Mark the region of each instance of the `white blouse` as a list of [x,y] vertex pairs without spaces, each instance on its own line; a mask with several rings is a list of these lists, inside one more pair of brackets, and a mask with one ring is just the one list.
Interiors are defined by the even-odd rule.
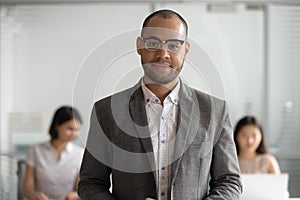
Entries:
[[51,199],[57,199],[62,196],[68,194],[73,191],[76,179],[80,169],[84,149],[70,142],[67,145],[63,151],[62,151],[60,159],[58,161],[56,152],[54,148],[49,141],[46,143],[38,144],[30,147],[27,154],[27,164],[35,168],[35,178],[36,190],[44,193]]
[[268,153],[264,153],[266,154],[259,154],[255,159],[250,161],[239,158],[239,162],[241,173],[249,174],[250,173],[269,173],[269,169],[271,164],[272,164],[272,160],[276,160],[274,156]]

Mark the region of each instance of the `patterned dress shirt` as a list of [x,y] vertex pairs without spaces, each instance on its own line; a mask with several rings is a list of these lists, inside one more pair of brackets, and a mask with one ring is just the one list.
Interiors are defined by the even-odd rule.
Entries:
[[158,97],[154,94],[145,86],[143,81],[142,88],[145,99],[145,104],[149,127],[153,148],[156,165],[156,180],[158,199],[161,200],[170,200],[171,170],[171,163],[172,163],[175,140],[175,136],[177,123],[178,107],[178,94],[180,86],[180,81],[176,86],[164,100],[163,105]]

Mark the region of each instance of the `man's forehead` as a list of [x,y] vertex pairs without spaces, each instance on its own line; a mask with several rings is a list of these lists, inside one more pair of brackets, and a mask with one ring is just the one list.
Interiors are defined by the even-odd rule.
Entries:
[[163,40],[168,39],[180,39],[184,40],[186,39],[186,35],[184,31],[180,30],[176,30],[176,31],[171,29],[158,27],[144,27],[143,30],[143,37],[147,38],[148,37],[153,36]]

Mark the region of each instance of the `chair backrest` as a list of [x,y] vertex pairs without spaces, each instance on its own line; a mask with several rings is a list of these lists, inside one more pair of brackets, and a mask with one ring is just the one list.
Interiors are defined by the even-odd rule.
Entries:
[[22,200],[26,198],[24,196],[23,193],[23,183],[25,175],[26,165],[26,161],[24,160],[18,160],[17,163],[17,173],[18,181],[17,190],[18,200]]

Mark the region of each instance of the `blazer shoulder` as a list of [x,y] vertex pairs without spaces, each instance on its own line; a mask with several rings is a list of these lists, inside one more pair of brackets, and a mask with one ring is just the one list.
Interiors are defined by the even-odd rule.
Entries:
[[194,88],[190,88],[194,94],[195,94],[197,98],[200,103],[203,103],[211,105],[218,105],[223,106],[229,103],[224,99],[222,99],[213,95],[207,93]]
[[110,105],[113,100],[118,100],[118,102],[124,101],[124,102],[129,99],[133,92],[131,91],[134,91],[134,87],[133,87],[126,89],[122,91],[116,93],[112,95],[106,97],[99,100],[94,103],[95,107],[101,107],[106,105]]
[[109,113],[113,110],[123,110],[126,108],[128,108],[130,101],[135,98],[140,99],[143,97],[142,89],[141,89],[139,83],[132,87],[116,93],[114,94],[99,100],[94,103],[94,108],[98,116],[99,114],[100,113]]

